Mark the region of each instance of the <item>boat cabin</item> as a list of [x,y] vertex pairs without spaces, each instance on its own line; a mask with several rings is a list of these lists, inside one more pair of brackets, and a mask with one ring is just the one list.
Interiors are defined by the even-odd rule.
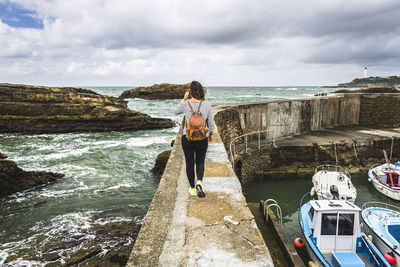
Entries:
[[360,227],[359,216],[360,208],[347,201],[333,200],[310,200],[311,207],[307,215],[308,224],[312,233],[312,240],[322,253],[329,253],[333,251],[339,252],[341,251],[345,252],[356,251],[357,242],[357,238],[360,237]]

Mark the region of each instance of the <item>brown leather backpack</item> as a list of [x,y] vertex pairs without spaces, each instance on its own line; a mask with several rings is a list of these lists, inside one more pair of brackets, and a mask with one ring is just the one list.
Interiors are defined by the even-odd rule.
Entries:
[[186,134],[186,138],[191,141],[199,141],[205,139],[208,132],[208,128],[207,127],[204,119],[200,114],[200,109],[202,102],[201,100],[198,108],[197,113],[194,112],[189,100],[188,103],[192,113],[192,115],[188,121],[187,125]]

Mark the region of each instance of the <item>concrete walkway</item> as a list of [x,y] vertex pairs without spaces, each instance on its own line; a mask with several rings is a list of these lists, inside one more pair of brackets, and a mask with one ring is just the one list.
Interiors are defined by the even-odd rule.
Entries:
[[[172,214],[164,238],[163,233],[165,219],[157,215],[157,208],[152,204],[136,243],[127,266],[239,266],[273,266],[271,256],[244,198],[239,181],[232,169],[219,134],[215,132],[213,141],[209,145],[206,157],[205,173],[203,183],[206,193],[206,198],[200,198],[189,195],[188,190],[189,185],[185,171],[185,166],[179,167],[179,176],[177,180],[175,201],[171,210]],[[156,238],[146,236],[149,229],[158,227],[151,225],[157,223],[156,217],[160,218],[160,237]],[[168,162],[167,168],[171,168],[173,164]],[[184,163],[183,157],[179,162]],[[183,153],[178,153],[182,158]],[[181,141],[178,137],[176,141]]]

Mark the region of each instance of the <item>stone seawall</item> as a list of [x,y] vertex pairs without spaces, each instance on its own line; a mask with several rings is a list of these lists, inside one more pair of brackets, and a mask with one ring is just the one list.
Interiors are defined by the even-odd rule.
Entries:
[[264,102],[220,107],[221,110],[215,115],[215,120],[221,132],[221,136],[225,146],[229,152],[229,144],[232,139],[243,134],[265,130],[271,130],[268,134],[269,138],[278,138],[291,135],[300,134],[321,129],[328,127],[346,125],[359,125],[360,95],[342,95],[309,99]]
[[360,125],[375,125],[396,126],[400,126],[400,95],[396,94],[370,94],[361,96],[360,115]]
[[[241,177],[241,181],[245,183],[253,180],[269,178],[269,179],[296,178],[300,178],[311,177],[316,167],[320,165],[327,164],[335,165],[337,159],[337,164],[343,167],[351,173],[364,172],[368,170],[373,164],[385,162],[382,151],[384,148],[389,155],[392,139],[369,140],[354,143],[350,142],[336,143],[320,145],[315,143],[307,146],[280,146],[276,147],[272,146],[260,150],[256,149],[252,149],[245,153],[241,154],[236,158],[236,162],[241,162],[240,170],[236,168],[237,175]],[[393,153],[395,161],[400,154],[400,138],[393,138]]]
[[[233,139],[243,134],[268,130],[265,136],[261,135],[261,147],[257,149],[257,135],[247,137],[247,152],[245,151],[244,138],[235,143],[235,148],[233,161],[235,172],[243,183],[255,179],[310,176],[319,164],[338,164],[344,166],[352,172],[365,171],[373,164],[384,161],[382,150],[390,151],[392,141],[391,137],[396,135],[396,129],[390,129],[386,134],[384,127],[396,127],[400,125],[400,94],[380,94],[339,94],[332,96],[298,100],[278,101],[216,107],[220,110],[215,116],[216,125],[221,129],[221,136],[228,152]],[[342,127],[331,141],[321,132],[316,136],[306,134],[333,127]],[[287,144],[278,141],[293,136],[299,136],[304,134],[302,144],[291,141]],[[352,126],[361,127],[373,127],[370,129],[354,129],[346,135],[340,131]],[[400,151],[397,151],[398,137],[394,137],[393,142],[394,146],[393,155],[398,156]],[[372,132],[367,136],[362,132]]]

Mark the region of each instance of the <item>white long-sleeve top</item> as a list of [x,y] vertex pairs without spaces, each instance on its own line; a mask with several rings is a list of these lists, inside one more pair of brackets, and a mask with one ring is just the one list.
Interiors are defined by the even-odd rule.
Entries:
[[[215,124],[213,116],[212,106],[211,106],[210,102],[206,101],[202,102],[200,109],[200,114],[204,119],[207,125],[210,132],[214,131],[215,128]],[[176,115],[181,114],[183,113],[185,118],[185,123],[183,131],[183,136],[184,134],[185,136],[186,132],[187,123],[191,116],[192,116],[192,112],[189,106],[188,101],[181,101],[177,106],[174,111]],[[193,102],[189,101],[192,107],[194,112],[197,113],[197,112],[200,102]]]

